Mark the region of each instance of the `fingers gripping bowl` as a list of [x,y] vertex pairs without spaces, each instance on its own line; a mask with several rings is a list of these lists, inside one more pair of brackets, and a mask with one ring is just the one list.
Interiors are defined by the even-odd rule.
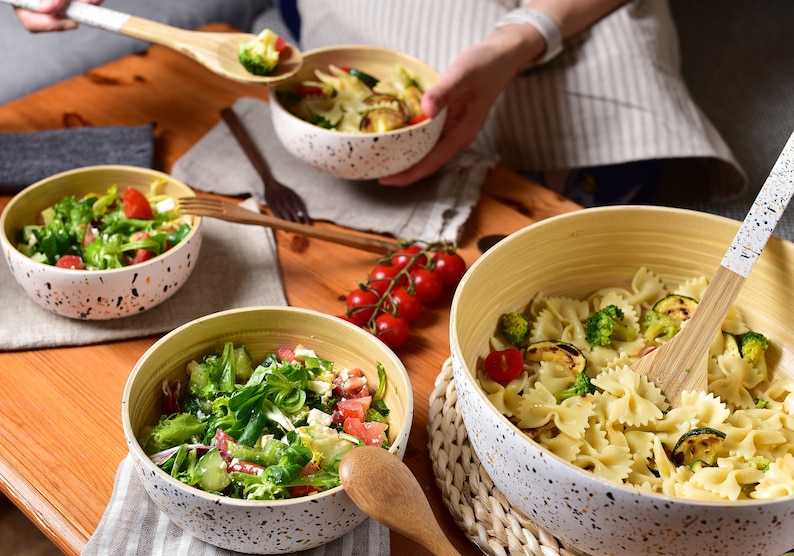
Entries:
[[315,70],[327,72],[330,65],[342,68],[354,68],[378,79],[389,77],[397,66],[402,66],[424,92],[439,79],[438,73],[426,64],[406,54],[382,48],[366,46],[335,46],[305,52],[303,66],[296,76],[272,88],[270,97],[271,117],[276,134],[288,152],[300,160],[318,170],[337,177],[354,180],[375,179],[395,174],[411,167],[427,155],[439,138],[445,121],[446,111],[433,118],[389,131],[364,133],[356,132],[343,132],[324,128],[299,118],[288,110],[280,99],[281,93],[296,91],[302,82],[317,81]]
[[[497,487],[515,507],[566,545],[590,554],[780,554],[794,547],[794,531],[788,526],[794,518],[794,495],[769,500],[749,499],[726,501],[690,499],[649,492],[606,479],[570,463],[529,437],[490,401],[477,378],[477,369],[486,355],[501,315],[508,311],[523,311],[537,293],[583,300],[599,290],[629,284],[640,266],[658,271],[665,283],[676,286],[698,276],[712,277],[740,223],[704,213],[653,207],[614,207],[584,210],[543,221],[511,235],[484,254],[467,272],[456,292],[451,308],[450,343],[459,408],[474,450]],[[787,308],[794,282],[794,244],[772,237],[735,303],[751,330],[763,331],[772,342],[765,359],[772,376],[790,384],[794,373],[794,354],[788,344],[794,330]],[[790,437],[781,448],[792,452]]]
[[340,486],[307,496],[280,500],[249,500],[222,496],[193,488],[175,479],[153,463],[138,441],[145,426],[156,424],[163,411],[161,383],[165,380],[185,382],[186,363],[219,350],[227,342],[245,346],[254,361],[260,361],[279,347],[301,344],[334,363],[336,369],[360,367],[370,383],[377,384],[376,363],[382,364],[388,378],[384,400],[389,409],[389,430],[390,451],[402,457],[406,448],[413,415],[413,396],[407,372],[395,354],[372,335],[338,318],[309,310],[287,307],[254,307],[216,313],[188,323],[168,334],[150,348],[136,364],[129,377],[122,397],[122,420],[125,437],[136,468],[150,497],[171,520],[185,531],[208,543],[225,549],[252,554],[283,554],[316,547],[340,537],[361,523],[367,517],[355,505]]
[[164,197],[173,198],[196,195],[187,185],[166,174],[146,168],[108,165],[80,168],[51,176],[31,185],[16,195],[9,203],[0,217],[0,243],[3,249],[3,254],[16,281],[32,299],[42,307],[62,316],[82,320],[106,320],[134,315],[156,306],[169,298],[184,285],[196,265],[201,245],[201,218],[191,217],[190,229],[175,246],[147,260],[119,268],[109,268],[100,270],[63,268],[37,261],[20,251],[18,245],[22,228],[36,223],[42,211],[68,196],[73,196],[79,199],[88,194],[104,195],[109,188],[116,186],[120,196],[129,186],[145,194],[154,180],[162,184],[160,191]]

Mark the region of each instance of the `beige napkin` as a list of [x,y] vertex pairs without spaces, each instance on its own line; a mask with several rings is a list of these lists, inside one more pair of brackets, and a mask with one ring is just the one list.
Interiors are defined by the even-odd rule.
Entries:
[[[82,556],[234,556],[241,554],[212,546],[185,533],[168,519],[151,500],[139,480],[131,456],[127,456],[121,463],[116,474],[112,496],[97,528],[82,552]],[[339,539],[314,549],[295,553],[303,556],[388,556],[390,551],[389,530],[373,519],[369,519]]]
[[[80,321],[59,316],[39,306],[18,285],[5,262],[0,262],[0,350],[17,350],[64,346],[81,345],[153,335],[169,331],[191,320],[217,311],[248,306],[287,304],[279,269],[274,237],[269,229],[231,223],[205,218],[203,222],[203,239],[198,263],[192,274],[179,291],[161,305],[134,316],[108,321]],[[244,205],[251,210],[259,210],[255,202],[248,200]]]
[[[460,153],[436,175],[409,187],[401,188],[380,186],[376,181],[352,181],[329,176],[297,160],[284,149],[273,131],[268,103],[258,99],[242,97],[232,106],[265,156],[275,178],[302,195],[312,219],[328,221],[359,230],[393,235],[405,239],[458,241],[464,225],[479,197],[480,188],[488,171],[497,162],[472,149]],[[232,136],[225,123],[221,121],[175,164],[172,170],[173,175],[198,190],[230,195],[252,196],[264,205],[264,187],[260,178]]]

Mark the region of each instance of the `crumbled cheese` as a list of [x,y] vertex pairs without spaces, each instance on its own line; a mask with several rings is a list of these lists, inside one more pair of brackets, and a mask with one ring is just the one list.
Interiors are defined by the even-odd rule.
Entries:
[[311,426],[316,426],[329,427],[332,423],[332,416],[316,408],[310,410],[307,420],[307,423]]

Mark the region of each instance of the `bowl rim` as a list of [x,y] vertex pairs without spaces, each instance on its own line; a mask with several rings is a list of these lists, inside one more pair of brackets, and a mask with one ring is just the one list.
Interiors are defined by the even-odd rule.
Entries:
[[[701,500],[670,496],[665,494],[644,490],[613,481],[580,468],[565,460],[528,436],[505,416],[496,407],[485,395],[476,378],[463,356],[457,337],[458,310],[465,286],[479,267],[490,265],[489,256],[505,248],[507,241],[555,224],[561,220],[565,221],[596,212],[613,213],[624,213],[630,211],[639,213],[660,212],[690,216],[733,225],[738,229],[742,222],[724,216],[683,208],[646,205],[627,205],[625,206],[605,206],[588,208],[553,216],[529,225],[509,235],[495,244],[471,265],[457,287],[452,300],[450,310],[450,341],[451,355],[456,359],[479,402],[494,416],[520,438],[524,440],[546,457],[550,457],[584,479],[594,481],[606,487],[618,489],[625,494],[639,498],[646,496],[664,503],[685,504],[704,507],[724,506],[729,507],[740,506],[772,506],[780,504],[790,504],[794,499],[794,495],[775,499],[719,500]],[[793,243],[774,234],[770,241],[779,241],[789,244]],[[452,380],[457,381],[457,372]]]
[[[447,107],[443,108],[437,115],[417,123],[396,129],[375,134],[369,133],[356,133],[335,131],[317,126],[298,117],[285,108],[278,99],[277,91],[285,90],[298,81],[296,76],[271,87],[269,93],[270,103],[274,109],[280,112],[289,119],[318,133],[323,136],[346,138],[356,138],[371,139],[374,135],[379,137],[397,135],[407,131],[420,129],[440,120],[442,124],[446,118]],[[425,62],[409,54],[393,49],[383,47],[352,44],[344,44],[313,49],[303,52],[303,60],[302,68],[311,66],[311,60],[312,56],[343,50],[347,51],[356,50],[377,51],[383,53],[396,55],[404,58],[417,66],[423,67],[433,73],[436,77],[440,78],[438,71]]]
[[176,246],[161,254],[151,258],[143,262],[118,268],[101,270],[93,269],[66,269],[43,263],[34,260],[17,249],[16,244],[5,232],[8,216],[16,204],[20,203],[22,198],[51,180],[62,179],[72,175],[85,173],[90,174],[111,170],[120,171],[128,171],[133,173],[159,177],[178,184],[191,193],[187,196],[196,196],[195,192],[189,185],[167,173],[158,170],[135,166],[123,165],[94,165],[67,170],[44,178],[29,185],[14,195],[0,215],[0,241],[16,254],[41,271],[53,272],[67,276],[75,276],[75,272],[80,272],[90,276],[94,276],[125,273],[132,269],[145,269],[150,266],[161,263],[164,258],[183,249],[200,233],[202,217],[193,215],[194,223],[186,236]]
[[[264,505],[275,507],[291,506],[308,502],[315,502],[327,497],[333,497],[345,490],[342,485],[312,495],[282,500],[252,500],[233,498],[210,493],[182,483],[152,463],[150,458],[141,447],[133,431],[128,409],[133,377],[144,358],[164,344],[172,337],[199,323],[239,313],[279,311],[316,316],[325,319],[335,319],[336,317],[311,309],[289,306],[265,305],[224,310],[203,316],[181,325],[159,339],[146,350],[130,372],[122,393],[121,411],[123,432],[129,451],[142,465],[173,487],[183,490],[208,502],[222,502],[229,505],[255,509]],[[414,411],[414,398],[409,375],[401,359],[395,353],[395,359],[399,364],[398,369],[405,380],[408,387],[405,403],[406,420],[396,434],[397,438],[403,437],[408,438],[412,427]],[[347,328],[353,333],[362,337],[365,342],[368,337],[375,342],[381,343],[384,348],[391,351],[382,341],[359,327],[341,319],[336,319],[340,325]],[[393,443],[388,451],[395,454],[400,447],[399,443]]]

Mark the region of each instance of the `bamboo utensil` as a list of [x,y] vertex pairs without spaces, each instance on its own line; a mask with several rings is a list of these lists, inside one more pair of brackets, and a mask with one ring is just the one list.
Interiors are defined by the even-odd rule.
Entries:
[[720,330],[724,320],[794,193],[794,135],[792,133],[730,245],[694,313],[687,323],[670,341],[638,360],[632,367],[638,373],[645,375],[661,389],[674,408],[681,404],[681,393],[685,390],[707,390],[707,361],[708,347]]
[[248,159],[264,183],[264,193],[265,203],[273,214],[279,218],[309,225],[312,221],[304,201],[293,189],[277,181],[272,174],[267,162],[255,142],[249,134],[244,124],[233,109],[228,107],[221,110],[221,116]]
[[[76,22],[171,48],[195,60],[219,75],[242,83],[261,84],[272,84],[293,76],[300,69],[303,59],[301,52],[294,46],[288,45],[282,54],[278,67],[272,75],[262,76],[251,74],[240,63],[238,57],[238,47],[241,42],[253,39],[255,35],[248,33],[226,33],[191,31],[91,4],[80,2],[71,2],[65,9],[62,15]],[[34,11],[38,10],[37,0],[0,0],[4,3]]]
[[216,218],[231,222],[269,227],[275,229],[298,234],[363,250],[382,254],[396,251],[399,247],[397,241],[369,237],[312,226],[281,219],[249,210],[234,203],[219,199],[203,197],[178,198],[179,210],[183,213]]
[[339,466],[339,477],[345,491],[357,506],[373,518],[390,528],[414,540],[437,556],[461,556],[444,534],[439,525],[420,485],[408,467],[395,455],[380,447],[370,446],[362,446],[352,450],[343,457]]

